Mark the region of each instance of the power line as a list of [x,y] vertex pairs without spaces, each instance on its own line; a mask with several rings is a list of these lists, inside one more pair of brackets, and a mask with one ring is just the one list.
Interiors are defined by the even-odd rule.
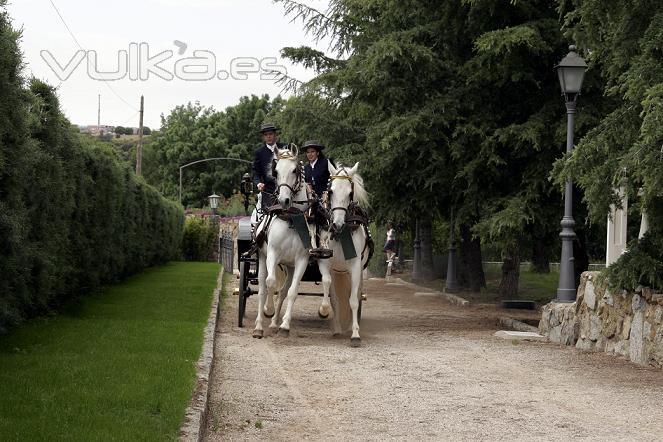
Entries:
[[130,121],[134,120],[134,119],[140,112],[141,111],[137,111],[130,117],[126,119],[126,120],[119,124],[119,126],[123,126]]
[[[86,51],[86,50],[81,44],[76,37],[68,25],[64,18],[55,4],[53,0],[49,0],[50,3],[55,11],[68,32],[74,41],[81,50]],[[137,108],[131,104],[116,92],[106,80],[102,80],[104,83],[114,95],[129,107],[138,113],[139,111]],[[89,64],[89,58],[88,61]]]

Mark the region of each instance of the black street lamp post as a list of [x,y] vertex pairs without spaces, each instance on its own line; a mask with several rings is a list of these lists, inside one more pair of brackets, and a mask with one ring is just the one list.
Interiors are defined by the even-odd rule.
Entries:
[[[572,190],[573,184],[570,176],[566,182],[564,199],[565,203],[564,215],[560,223],[562,228],[560,235],[562,246],[559,282],[557,292],[557,302],[573,302],[576,298],[573,247],[573,242],[576,236],[574,229],[575,223],[572,212]],[[583,59],[576,52],[576,46],[569,46],[569,52],[556,67],[562,93],[564,97],[567,111],[567,140],[566,153],[572,152],[574,143],[574,122],[576,111],[576,102],[581,90],[587,65]]]

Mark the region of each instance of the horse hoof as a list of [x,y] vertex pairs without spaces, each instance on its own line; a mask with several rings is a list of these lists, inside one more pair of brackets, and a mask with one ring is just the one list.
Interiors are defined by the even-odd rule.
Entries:
[[318,313],[320,318],[323,319],[327,319],[329,316],[329,314],[326,314],[326,315],[319,311]]
[[361,343],[361,339],[359,338],[353,338],[355,337],[351,338],[351,347],[356,348],[360,347]]
[[264,315],[266,318],[271,319],[274,315],[274,313],[270,314],[269,314],[265,312]]
[[287,329],[280,328],[278,331],[278,336],[287,338],[288,336],[289,338],[289,332],[291,332]]
[[263,330],[254,330],[253,333],[253,338],[263,339]]

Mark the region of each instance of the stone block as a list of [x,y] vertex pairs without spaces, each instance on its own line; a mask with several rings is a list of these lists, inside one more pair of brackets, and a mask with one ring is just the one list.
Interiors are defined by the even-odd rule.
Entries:
[[[551,327],[555,327],[559,326],[562,322],[560,319],[560,317],[558,315],[559,312],[555,311],[554,310],[550,316],[550,325]],[[561,318],[562,320],[564,319],[562,318]]]
[[644,330],[644,316],[641,310],[635,313],[631,327],[629,353],[631,361],[640,364],[645,363],[644,344],[644,338],[643,334]]
[[630,345],[630,341],[628,340],[623,340],[625,341],[620,341],[615,345],[615,349],[614,350],[615,354],[626,357],[629,357]]
[[620,336],[622,340],[628,340],[630,339],[630,335],[632,323],[632,316],[629,315],[624,318],[622,328],[621,336]]
[[659,305],[660,306],[657,306],[654,312],[654,322],[657,324],[661,324],[663,321],[663,307]]
[[575,346],[579,349],[582,350],[588,351],[593,350],[594,347],[594,343],[588,339],[584,338],[581,337],[577,342]]
[[561,326],[557,326],[550,329],[545,335],[547,335],[550,341],[556,343],[566,345],[566,344],[562,339],[562,328]]
[[499,338],[511,340],[526,341],[546,341],[547,339],[546,337],[537,333],[529,332],[511,331],[507,331],[503,330],[495,333],[494,336]]
[[621,324],[622,318],[618,316],[614,310],[610,309],[602,318],[602,335],[608,338],[614,337],[619,331]]
[[584,301],[588,308],[594,310],[596,307],[596,296],[595,289],[594,285],[592,281],[588,279],[586,282],[584,289]]
[[631,308],[634,313],[641,311],[645,309],[646,303],[644,299],[638,294],[634,294],[632,300],[631,304]]
[[592,341],[596,342],[600,338],[603,324],[599,316],[594,315],[590,317],[588,338]]
[[614,298],[612,293],[608,290],[607,289],[602,299],[603,303],[610,306],[614,306]]

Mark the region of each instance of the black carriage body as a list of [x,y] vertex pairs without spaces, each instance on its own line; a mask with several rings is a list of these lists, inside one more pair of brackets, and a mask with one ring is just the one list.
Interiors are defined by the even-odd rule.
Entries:
[[248,259],[256,260],[255,256],[249,257],[244,257],[245,253],[249,251],[252,245],[253,240],[252,237],[252,232],[251,217],[243,217],[239,219],[238,226],[237,245],[237,249],[238,269],[240,266],[242,261]]

